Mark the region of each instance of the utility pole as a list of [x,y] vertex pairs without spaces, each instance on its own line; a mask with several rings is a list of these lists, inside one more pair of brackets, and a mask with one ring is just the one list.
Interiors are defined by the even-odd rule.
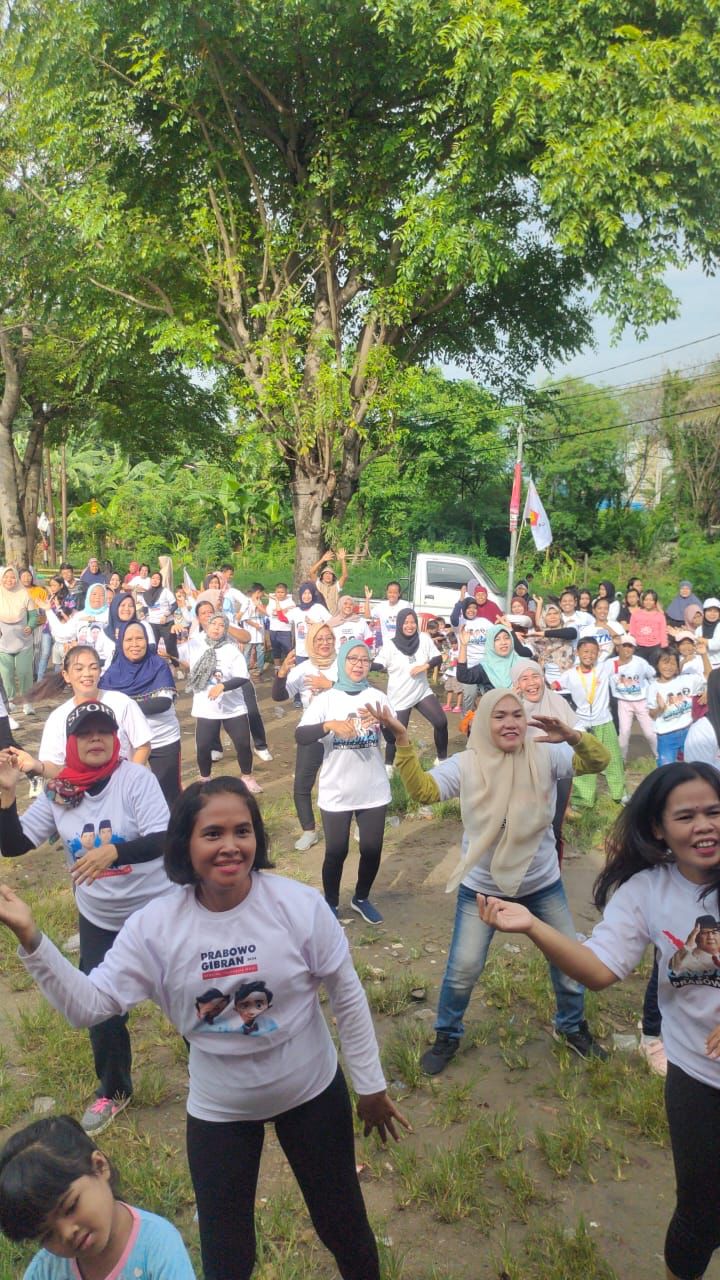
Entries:
[[63,561],[67,561],[67,518],[68,514],[67,509],[67,481],[66,448],[64,440],[61,445],[60,453],[61,503],[61,529],[62,557]]
[[520,513],[522,482],[522,469],[524,438],[524,425],[522,419],[518,422],[517,437],[517,448],[512,491],[510,505],[510,531],[511,535],[508,562],[508,573],[506,607],[509,610],[515,578],[516,558],[520,527]]

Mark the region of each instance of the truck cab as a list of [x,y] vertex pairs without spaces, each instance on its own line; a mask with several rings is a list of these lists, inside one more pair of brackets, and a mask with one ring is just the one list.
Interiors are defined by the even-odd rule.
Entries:
[[461,587],[473,578],[486,587],[490,598],[503,610],[505,606],[505,598],[495,582],[471,557],[447,553],[415,553],[411,562],[410,587],[413,607],[419,612],[448,618],[458,598]]

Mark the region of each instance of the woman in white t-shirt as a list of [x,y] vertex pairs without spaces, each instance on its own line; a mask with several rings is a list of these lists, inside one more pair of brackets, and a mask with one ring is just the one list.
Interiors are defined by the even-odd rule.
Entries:
[[702,608],[702,623],[697,629],[696,634],[703,637],[707,644],[707,650],[712,668],[720,667],[720,600],[716,597],[711,597],[704,600]]
[[338,602],[338,612],[330,619],[330,624],[335,633],[336,642],[338,646],[351,639],[364,641],[372,635],[366,618],[356,612],[355,602],[352,596],[342,595]]
[[478,910],[485,928],[526,934],[557,969],[594,990],[602,990],[633,974],[649,944],[659,952],[659,999],[668,1064],[665,1098],[676,1177],[677,1201],[664,1243],[667,1280],[692,1280],[705,1274],[720,1239],[720,1198],[714,1193],[720,1144],[720,931],[718,893],[720,862],[720,775],[711,765],[685,763],[666,766],[643,779],[608,837],[606,865],[595,884],[594,903],[605,915],[585,943],[561,933],[518,903],[478,895]]
[[249,1280],[255,1263],[255,1194],[265,1128],[269,1116],[296,1176],[316,1228],[345,1280],[380,1280],[377,1247],[366,1214],[356,1169],[351,1102],[317,992],[321,983],[327,988],[346,1064],[359,1097],[357,1108],[367,1136],[376,1127],[382,1141],[397,1136],[396,1123],[410,1127],[388,1096],[365,994],[353,966],[345,934],[315,889],[278,875],[268,875],[267,839],[256,802],[237,778],[226,777],[189,787],[175,807],[167,833],[167,870],[178,887],[159,903],[153,903],[129,920],[102,964],[86,978],[40,933],[27,906],[7,888],[0,893],[0,919],[16,933],[26,966],[49,999],[76,1026],[87,1025],[151,999],[161,1007],[190,1045],[187,1150],[196,1201],[205,1280]]
[[[496,688],[484,693],[472,722],[467,748],[425,773],[404,728],[397,719],[378,708],[378,719],[397,737],[397,766],[409,795],[425,804],[460,797],[463,831],[461,859],[447,882],[446,892],[458,889],[454,930],[439,999],[435,1044],[422,1056],[421,1065],[427,1075],[442,1073],[457,1051],[464,1031],[463,1017],[476,983],[484,968],[493,933],[478,920],[476,902],[477,892],[498,893],[533,904],[535,912],[574,938],[575,928],[560,875],[553,825],[557,780],[579,774],[596,774],[608,763],[609,753],[595,737],[556,718],[533,716],[533,727],[541,729],[541,736],[530,740],[522,699],[510,689]],[[584,989],[550,968],[556,999],[555,1035],[580,1056],[606,1058],[606,1052],[595,1041],[584,1018]]]
[[380,751],[380,730],[374,710],[375,705],[391,709],[386,695],[370,688],[368,678],[371,659],[366,645],[350,640],[341,647],[337,661],[337,678],[332,688],[317,695],[306,708],[296,731],[296,742],[302,746],[322,742],[323,756],[319,779],[318,802],[322,817],[326,845],[322,874],[325,899],[337,916],[343,866],[348,853],[351,822],[355,814],[359,835],[360,862],[355,892],[350,906],[370,924],[379,924],[384,918],[368,897],[379,869],[384,836],[385,817],[391,794]]
[[298,604],[285,613],[294,630],[294,640],[295,660],[297,664],[303,662],[307,659],[306,640],[310,624],[330,621],[330,615],[323,598],[317,590],[313,582],[308,581],[300,584],[298,591]]
[[[328,623],[310,624],[306,641],[308,661],[296,667],[294,651],[288,653],[282,663],[273,683],[272,694],[273,701],[280,702],[299,696],[304,710],[319,693],[331,689],[337,677],[337,660],[334,631]],[[312,803],[312,790],[323,761],[322,743],[318,741],[303,745],[297,742],[293,789],[293,800],[303,833],[295,844],[295,850],[304,852],[318,842]]]
[[[432,725],[437,762],[447,758],[448,738],[448,726],[447,717],[440,701],[430,688],[427,677],[428,671],[442,664],[442,656],[428,633],[420,633],[416,613],[411,607],[398,612],[394,637],[383,645],[376,657],[375,664],[386,669],[388,677],[387,696],[400,722],[407,727],[414,708]],[[392,776],[395,753],[395,742],[390,739],[386,742],[385,759],[388,775]]]
[[[21,817],[16,810],[16,787],[21,774],[15,751],[0,752],[0,850],[5,857],[22,856],[56,835],[62,840],[75,894],[79,917],[81,970],[88,974],[104,957],[128,916],[172,888],[163,866],[163,848],[169,812],[158,783],[149,770],[121,759],[117,722],[111,708],[100,702],[85,702],[73,707],[67,717],[67,745],[64,766]],[[82,1125],[91,1135],[101,1132],[127,1104],[132,1094],[130,1039],[124,1017],[114,1017],[93,1028],[90,1034],[98,1083],[97,1096],[82,1118]]]
[[147,763],[151,748],[151,733],[149,725],[142,712],[132,699],[118,691],[100,689],[101,664],[95,649],[88,645],[75,645],[66,653],[60,675],[45,678],[41,686],[47,688],[51,681],[59,681],[59,687],[55,692],[70,688],[73,696],[52,711],[45,722],[37,759],[24,750],[18,754],[19,767],[28,774],[38,776],[45,780],[54,778],[66,761],[67,719],[73,708],[86,701],[101,702],[110,707],[117,721],[121,758],[140,764]]
[[179,662],[177,636],[174,627],[174,614],[176,606],[176,598],[170,587],[164,584],[160,570],[151,573],[149,587],[144,593],[144,604],[146,612],[146,619],[152,629],[155,646],[163,639],[167,656],[174,665]]
[[196,752],[201,781],[209,781],[212,767],[212,753],[222,727],[235,747],[243,781],[250,792],[259,793],[263,790],[252,776],[253,760],[247,709],[242,690],[250,683],[247,665],[238,645],[228,637],[229,620],[223,612],[212,612],[202,623],[202,630],[188,641],[189,673],[186,686],[193,694],[191,714],[196,721]]
[[686,762],[702,761],[712,765],[720,771],[720,669],[713,669],[707,676],[706,694],[707,702],[707,714],[694,722],[688,732],[685,742],[683,754]]
[[99,689],[118,691],[133,699],[147,720],[151,735],[151,750],[148,763],[162,790],[170,808],[181,792],[181,731],[175,707],[177,693],[170,667],[167,662],[158,656],[154,646],[148,644],[146,630],[140,621],[125,624],[121,627],[114,658],[109,668],[99,679]]

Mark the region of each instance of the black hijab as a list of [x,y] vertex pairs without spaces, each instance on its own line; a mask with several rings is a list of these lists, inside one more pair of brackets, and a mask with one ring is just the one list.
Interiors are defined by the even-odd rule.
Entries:
[[[420,643],[419,623],[415,611],[411,608],[406,608],[399,611],[396,620],[396,627],[393,642],[399,651],[406,656],[411,657],[417,653]],[[417,629],[413,635],[407,637],[402,630],[405,621],[410,615],[415,618]]]

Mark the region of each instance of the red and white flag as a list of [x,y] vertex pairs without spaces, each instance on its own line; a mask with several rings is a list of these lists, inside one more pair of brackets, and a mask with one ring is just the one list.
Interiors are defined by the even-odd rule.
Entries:
[[551,545],[553,539],[550,523],[546,512],[540,499],[532,479],[529,483],[523,517],[523,521],[527,520],[530,524],[532,536],[537,550],[544,550]]

